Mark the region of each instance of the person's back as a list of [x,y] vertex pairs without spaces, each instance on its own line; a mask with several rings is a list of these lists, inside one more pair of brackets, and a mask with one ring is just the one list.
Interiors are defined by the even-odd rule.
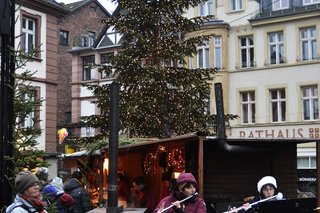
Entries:
[[90,197],[86,190],[82,187],[81,181],[82,177],[82,173],[78,171],[77,171],[72,174],[72,178],[67,181],[64,186],[64,191],[70,195],[71,195],[74,200],[73,208],[75,213],[81,213],[89,211],[94,208],[93,207],[91,203]]
[[73,209],[74,200],[71,195],[70,195],[66,193],[62,193],[56,197],[57,209],[56,213],[74,213],[74,207]]

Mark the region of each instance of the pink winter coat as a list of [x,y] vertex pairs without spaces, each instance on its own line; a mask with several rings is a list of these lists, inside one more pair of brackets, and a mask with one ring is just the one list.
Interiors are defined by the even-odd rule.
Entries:
[[[180,209],[176,212],[195,213],[206,213],[207,211],[206,206],[204,201],[201,197],[197,196],[191,198],[190,199],[185,201],[186,202],[181,203],[181,209]],[[164,208],[165,208],[169,206],[174,202],[177,201],[177,200],[173,194],[171,195],[166,197],[161,200],[158,205],[154,211],[154,213],[158,213],[157,212],[163,204],[164,202]],[[171,208],[164,213],[175,213],[174,208]]]

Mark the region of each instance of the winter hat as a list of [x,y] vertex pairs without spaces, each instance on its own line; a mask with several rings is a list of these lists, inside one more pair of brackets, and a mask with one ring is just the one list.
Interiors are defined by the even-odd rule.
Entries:
[[197,183],[194,177],[191,173],[181,173],[178,177],[178,178],[176,182],[177,186],[178,186],[179,190],[182,190],[187,183],[195,183],[193,184],[197,185]]
[[23,171],[19,172],[15,179],[15,185],[18,193],[23,193],[27,188],[31,186],[35,183],[38,182],[39,184],[39,180],[32,172],[28,171]]
[[261,179],[260,180],[257,184],[257,189],[259,193],[261,193],[261,189],[262,189],[264,185],[269,184],[273,185],[276,189],[277,187],[277,183],[275,178],[271,176],[266,176]]
[[69,208],[72,207],[72,206],[74,202],[74,198],[73,200],[72,196],[66,193],[64,193],[60,198],[60,203],[64,206]]
[[53,185],[57,190],[58,191],[57,194],[62,194],[64,192],[63,187],[63,182],[61,178],[60,177],[56,177],[51,181],[51,185]]
[[44,181],[45,181],[47,180],[49,176],[48,169],[47,167],[40,167],[37,171],[36,173],[39,178]]
[[58,191],[57,190],[54,186],[50,185],[46,185],[43,189],[43,192],[44,196],[48,196],[52,198],[56,197]]

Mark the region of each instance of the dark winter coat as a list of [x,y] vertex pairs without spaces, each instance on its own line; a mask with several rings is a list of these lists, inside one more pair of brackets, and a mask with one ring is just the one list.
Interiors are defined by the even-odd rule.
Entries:
[[64,191],[73,197],[74,201],[73,207],[74,213],[82,213],[90,211],[93,207],[91,203],[90,197],[86,190],[82,187],[81,183],[76,179],[74,178],[72,178],[66,182],[64,186]]
[[[205,202],[201,197],[197,196],[194,196],[184,202],[180,203],[181,207],[182,208],[178,209],[175,207],[170,208],[167,212],[170,213],[196,213],[206,213],[207,211],[206,207]],[[180,192],[176,192],[164,198],[160,201],[154,212],[155,213],[164,205],[164,208],[169,207],[173,202],[184,199],[182,197],[177,194]]]
[[[69,195],[65,193],[60,193],[62,194],[57,195],[54,200],[53,203],[56,203],[56,213],[74,213],[74,210],[72,206],[74,202],[74,199]],[[62,199],[61,197],[66,197],[66,194],[69,200],[67,201]],[[64,204],[67,202],[70,203],[69,205],[68,205]],[[70,205],[71,204],[71,207]]]

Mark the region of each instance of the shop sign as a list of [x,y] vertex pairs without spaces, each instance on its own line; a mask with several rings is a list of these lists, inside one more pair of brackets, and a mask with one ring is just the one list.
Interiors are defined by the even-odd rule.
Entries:
[[320,123],[319,125],[298,126],[294,126],[272,127],[264,127],[242,128],[232,128],[231,131],[232,137],[239,138],[252,138],[279,139],[319,139],[320,137]]

